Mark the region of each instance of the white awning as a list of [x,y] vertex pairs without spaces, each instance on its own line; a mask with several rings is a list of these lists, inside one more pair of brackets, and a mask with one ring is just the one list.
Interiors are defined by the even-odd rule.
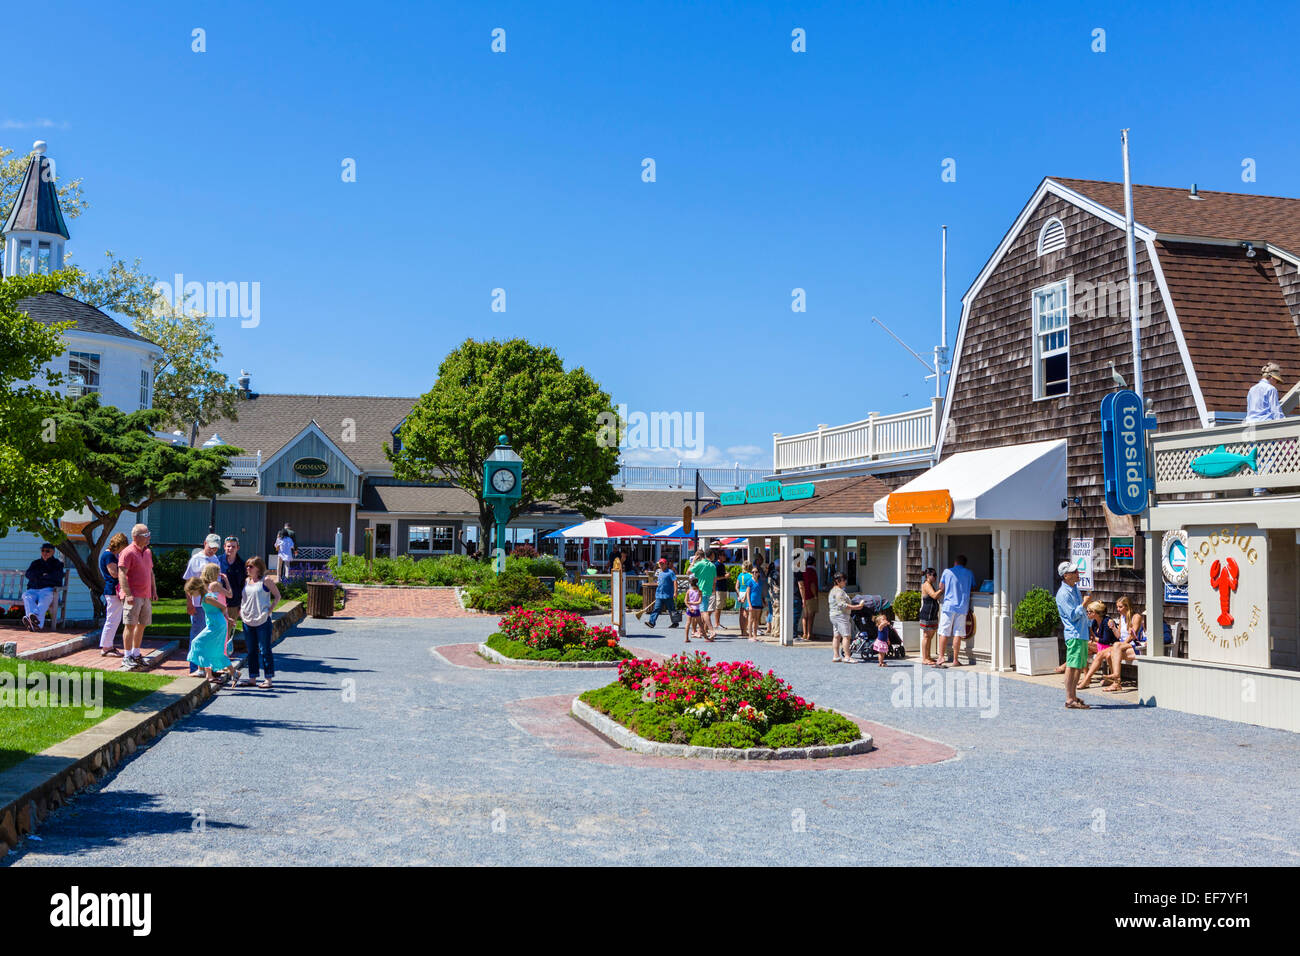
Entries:
[[[991,448],[953,455],[898,489],[894,493],[947,490],[953,502],[952,520],[1007,521],[1066,521],[1067,514],[1062,505],[1067,493],[1067,443],[1064,439]],[[889,495],[874,504],[874,516],[879,521],[886,521]]]

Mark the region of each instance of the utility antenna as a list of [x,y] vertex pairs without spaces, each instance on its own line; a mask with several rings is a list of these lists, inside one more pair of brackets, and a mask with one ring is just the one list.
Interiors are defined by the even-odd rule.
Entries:
[[907,344],[877,317],[872,316],[872,322],[878,325],[908,352],[913,355],[922,366],[930,373],[926,377],[926,381],[937,375],[939,371],[937,354],[933,365]]

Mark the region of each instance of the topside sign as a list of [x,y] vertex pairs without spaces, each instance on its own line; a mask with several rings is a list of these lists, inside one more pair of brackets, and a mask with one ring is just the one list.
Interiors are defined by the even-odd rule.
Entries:
[[1145,431],[1156,427],[1156,420],[1145,415],[1141,398],[1130,390],[1122,390],[1105,396],[1101,404],[1101,416],[1103,443],[1103,466],[1106,502],[1111,511],[1120,515],[1138,515],[1146,510],[1148,493],[1153,483],[1148,474]]

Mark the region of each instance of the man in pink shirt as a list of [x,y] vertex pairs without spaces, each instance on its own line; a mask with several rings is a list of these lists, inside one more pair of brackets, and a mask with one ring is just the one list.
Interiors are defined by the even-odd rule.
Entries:
[[141,652],[144,630],[152,620],[152,603],[158,598],[153,568],[152,552],[148,549],[151,533],[145,524],[135,524],[131,531],[132,542],[118,554],[119,584],[123,605],[124,629],[123,633],[124,653],[122,670],[130,670],[148,666]]

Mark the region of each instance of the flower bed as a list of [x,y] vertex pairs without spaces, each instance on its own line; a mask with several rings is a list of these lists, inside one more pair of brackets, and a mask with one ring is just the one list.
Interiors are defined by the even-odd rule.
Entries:
[[765,674],[749,662],[712,662],[706,653],[698,652],[675,656],[662,663],[639,659],[621,662],[617,682],[582,694],[579,699],[645,739],[658,742],[717,748],[783,748],[825,746],[853,742],[862,736],[856,723],[832,711],[817,710],[814,704],[795,694],[791,686],[768,670]]
[[518,659],[558,661],[627,661],[633,655],[619,644],[617,630],[608,626],[589,626],[580,615],[552,608],[537,610],[515,607],[499,621],[500,630],[486,641],[486,645],[506,657]]

